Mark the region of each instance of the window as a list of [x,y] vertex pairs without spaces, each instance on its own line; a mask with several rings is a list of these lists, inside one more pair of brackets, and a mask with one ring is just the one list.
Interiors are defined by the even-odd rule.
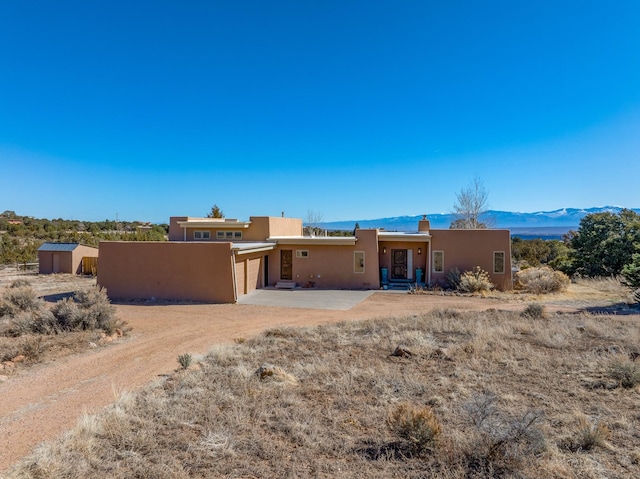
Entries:
[[354,273],[364,273],[365,271],[365,252],[363,251],[355,251],[354,254]]
[[199,240],[209,240],[210,238],[210,231],[194,231],[194,239]]
[[497,274],[503,274],[505,271],[505,253],[503,252],[494,252],[493,263],[493,272]]
[[233,239],[237,240],[241,240],[242,238],[242,232],[240,231],[216,231],[216,239],[221,240],[233,240]]
[[307,250],[296,250],[296,257],[299,258],[308,258],[309,256],[309,251]]
[[441,273],[444,272],[444,251],[437,250],[439,251],[433,251],[433,258],[432,262],[433,266],[433,272],[437,273]]

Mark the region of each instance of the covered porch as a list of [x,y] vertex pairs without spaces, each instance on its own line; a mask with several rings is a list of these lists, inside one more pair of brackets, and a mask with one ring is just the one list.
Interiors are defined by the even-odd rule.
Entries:
[[379,246],[378,250],[379,258],[381,284],[384,289],[407,288],[411,285],[425,286],[431,283],[431,235],[427,232],[410,233],[392,232],[380,232],[378,238]]

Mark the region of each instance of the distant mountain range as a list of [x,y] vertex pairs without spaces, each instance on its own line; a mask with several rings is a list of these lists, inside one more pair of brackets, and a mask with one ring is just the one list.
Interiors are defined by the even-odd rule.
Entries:
[[[529,213],[524,213],[490,210],[484,216],[485,221],[489,222],[492,228],[502,228],[512,230],[512,234],[524,237],[534,237],[547,236],[558,237],[572,229],[577,229],[582,218],[588,214],[605,212],[618,213],[624,208],[613,206],[606,206],[583,209],[573,208],[565,208],[552,211],[544,211]],[[321,227],[330,230],[352,230],[357,222],[361,228],[378,228],[390,231],[415,231],[422,215],[372,219],[368,220],[364,219],[321,223]],[[449,228],[454,218],[453,214],[427,214],[432,229]],[[640,208],[629,208],[636,212],[640,214]]]

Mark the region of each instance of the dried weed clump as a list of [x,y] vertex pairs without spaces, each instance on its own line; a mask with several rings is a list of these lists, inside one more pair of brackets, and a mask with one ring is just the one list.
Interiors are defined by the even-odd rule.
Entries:
[[488,273],[479,267],[475,267],[473,270],[465,271],[460,277],[458,285],[459,290],[466,293],[472,293],[490,291],[494,288],[493,284]]
[[432,408],[428,406],[418,407],[406,404],[401,404],[394,409],[388,417],[387,422],[390,430],[401,439],[409,443],[411,451],[418,454],[431,449],[435,446],[436,442],[442,431],[442,427],[438,421]]
[[562,439],[559,446],[574,452],[586,452],[598,447],[603,448],[607,447],[607,442],[611,436],[610,429],[599,421],[594,421],[583,414],[578,414],[576,423],[573,428],[571,435]]
[[[9,472],[7,478],[138,477],[170,478],[205,477],[329,477],[362,478],[395,477],[420,478],[561,478],[637,477],[637,459],[628,451],[637,451],[637,431],[640,427],[636,391],[623,388],[596,388],[589,386],[608,377],[610,364],[624,352],[632,351],[640,337],[638,318],[582,314],[547,315],[546,321],[534,321],[509,311],[464,312],[443,310],[416,316],[334,324],[311,328],[277,328],[236,344],[216,346],[199,364],[199,369],[182,370],[136,394],[128,395],[96,417],[85,418],[75,431],[43,448]],[[582,411],[595,419],[583,425],[566,411]],[[392,354],[399,344],[411,354]]]
[[520,316],[531,319],[544,319],[546,316],[544,306],[538,303],[529,303],[522,312]]
[[568,287],[570,283],[569,277],[565,274],[545,266],[541,267],[534,267],[525,269],[516,273],[516,287],[530,293],[537,294],[553,293],[565,291]]

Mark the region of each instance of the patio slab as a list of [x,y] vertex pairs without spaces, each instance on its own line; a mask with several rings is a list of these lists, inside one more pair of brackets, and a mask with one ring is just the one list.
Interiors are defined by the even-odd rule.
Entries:
[[319,290],[298,288],[290,290],[284,290],[272,288],[265,288],[256,290],[248,294],[239,297],[237,303],[245,305],[253,305],[272,306],[296,308],[338,310],[348,310],[373,294],[373,290],[360,291],[348,290]]

